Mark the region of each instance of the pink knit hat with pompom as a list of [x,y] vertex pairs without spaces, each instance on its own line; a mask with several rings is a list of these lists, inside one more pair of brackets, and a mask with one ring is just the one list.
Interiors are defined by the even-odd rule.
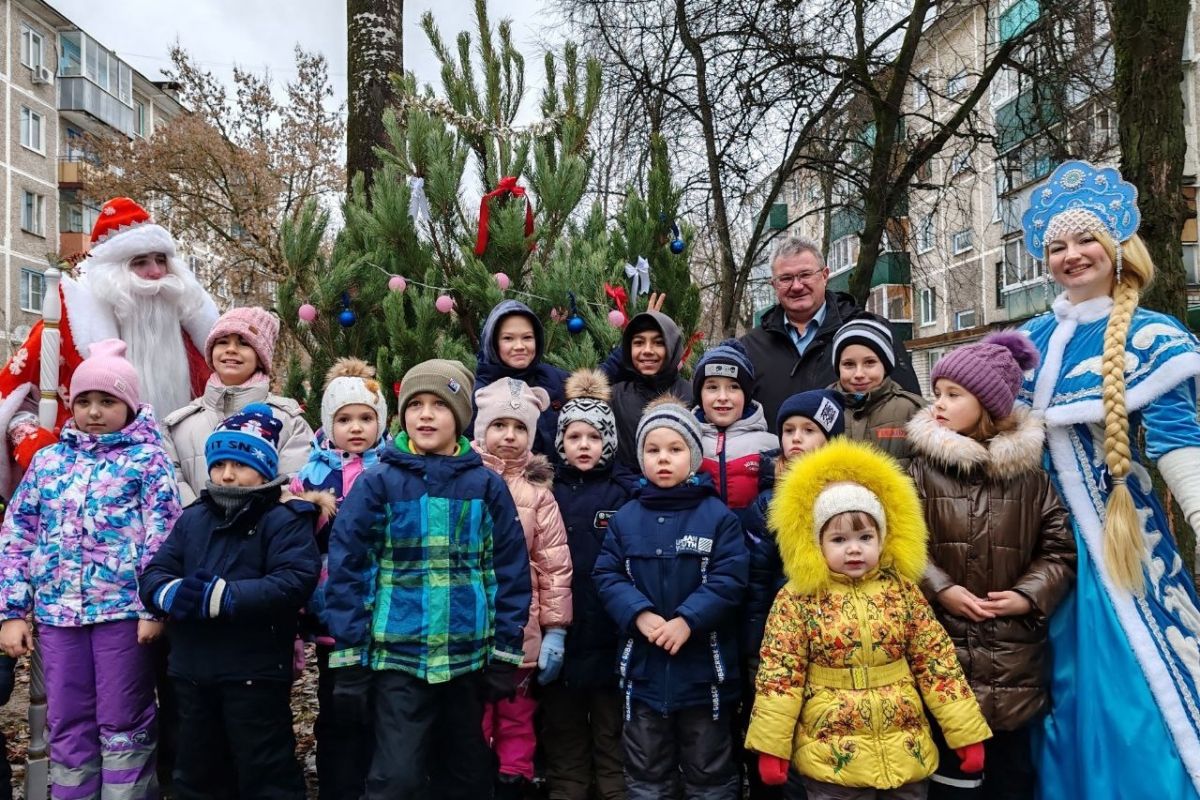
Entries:
[[930,386],[934,385],[939,378],[946,378],[957,383],[976,397],[994,419],[1002,419],[1010,416],[1026,371],[1033,369],[1040,361],[1039,353],[1028,337],[1019,332],[1011,330],[992,334],[978,342],[960,347],[937,361],[930,375]]
[[75,370],[72,376],[69,393],[69,401],[72,405],[78,396],[89,391],[102,391],[119,399],[136,412],[140,402],[140,384],[135,368],[125,357],[126,345],[123,340],[112,338],[96,342],[90,346],[89,355]]

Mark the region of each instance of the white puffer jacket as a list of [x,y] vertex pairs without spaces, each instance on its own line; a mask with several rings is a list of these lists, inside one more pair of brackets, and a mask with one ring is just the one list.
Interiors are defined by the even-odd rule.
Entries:
[[207,438],[226,417],[238,412],[251,403],[265,403],[271,407],[275,416],[283,423],[278,449],[280,474],[294,476],[306,462],[314,433],[302,415],[300,405],[293,400],[269,393],[268,384],[248,384],[229,387],[210,383],[200,398],[167,416],[162,425],[166,449],[174,465],[182,502],[185,507],[196,499],[206,485],[208,474],[204,450]]

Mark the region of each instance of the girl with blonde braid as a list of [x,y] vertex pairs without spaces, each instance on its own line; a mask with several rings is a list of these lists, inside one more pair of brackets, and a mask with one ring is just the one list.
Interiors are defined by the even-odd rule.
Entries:
[[1075,590],[1049,619],[1051,707],[1035,750],[1041,797],[1200,798],[1200,612],[1193,584],[1184,567],[1163,509],[1134,445],[1144,436],[1145,457],[1156,465],[1194,530],[1200,529],[1200,424],[1197,420],[1197,378],[1200,374],[1200,342],[1176,319],[1138,307],[1140,293],[1153,280],[1154,266],[1136,231],[1140,220],[1135,189],[1114,170],[1072,160],[1059,166],[1044,185],[1034,188],[1032,205],[1023,218],[1028,252],[1047,263],[1049,274],[1064,290],[1047,313],[1028,322],[1024,328],[1041,354],[1041,366],[1027,374],[1019,399],[1045,417],[1049,474],[1068,509],[1079,554]]

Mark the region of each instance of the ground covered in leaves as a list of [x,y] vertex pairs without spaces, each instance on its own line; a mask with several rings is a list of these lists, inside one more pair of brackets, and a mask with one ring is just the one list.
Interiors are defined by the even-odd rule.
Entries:
[[[297,743],[297,756],[304,769],[309,798],[316,798],[315,740],[312,733],[317,710],[317,678],[316,661],[310,646],[306,672],[293,687],[292,705]],[[14,691],[9,703],[0,710],[0,727],[7,736],[8,760],[13,769],[15,798],[24,798],[24,768],[29,738],[27,715],[29,684],[28,659],[22,658],[18,664]]]

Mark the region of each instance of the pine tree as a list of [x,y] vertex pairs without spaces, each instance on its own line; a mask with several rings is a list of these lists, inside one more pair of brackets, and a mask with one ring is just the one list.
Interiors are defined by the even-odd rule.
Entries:
[[[650,287],[653,292],[667,294],[662,311],[676,321],[686,337],[698,327],[700,308],[700,292],[691,280],[689,261],[693,229],[678,219],[682,190],[673,185],[665,139],[656,132],[650,138],[650,170],[647,176],[647,190],[645,199],[632,187],[628,189],[624,204],[617,216],[616,227],[611,236],[611,256],[620,266],[624,276],[624,264],[636,265],[639,256],[645,258],[649,265]],[[645,309],[649,295],[632,296],[630,291],[629,316]],[[685,247],[678,253],[673,252],[672,243],[676,237],[676,230]]]
[[[594,59],[580,63],[574,44],[565,45],[561,59],[547,53],[541,122],[521,131],[513,126],[524,88],[524,59],[513,44],[509,22],[490,27],[485,0],[476,0],[477,34],[461,32],[450,49],[427,12],[421,24],[441,64],[442,97],[428,87],[419,90],[412,75],[396,79],[400,106],[384,114],[389,146],[378,151],[382,163],[368,189],[356,178],[343,206],[344,226],[327,256],[321,248],[330,217],[310,207],[284,230],[289,276],[280,289],[277,305],[285,328],[301,350],[289,363],[287,389],[306,406],[310,420],[317,420],[324,372],[337,357],[353,354],[375,364],[385,385],[394,385],[409,366],[431,357],[456,358],[473,368],[482,323],[490,308],[506,296],[528,303],[543,320],[552,319],[551,310],[568,308],[571,291],[587,328],[578,335],[568,334],[564,323],[547,324],[546,359],[567,367],[597,363],[620,334],[609,323],[603,285],[624,275],[610,257],[603,222],[595,213],[574,226],[571,219],[584,193],[591,165],[586,140],[600,94],[600,69]],[[479,207],[464,200],[481,184],[488,193],[509,175],[518,178],[528,196],[490,199],[486,249],[476,256]],[[415,219],[413,179],[420,179],[429,206],[428,218]],[[297,315],[305,302],[315,307],[318,316],[306,324]],[[435,305],[443,294],[453,300],[453,313],[441,313]],[[534,231],[526,236],[526,199],[533,209]],[[502,292],[496,273],[507,277],[509,288]],[[404,276],[407,286],[400,292],[394,276]]]

